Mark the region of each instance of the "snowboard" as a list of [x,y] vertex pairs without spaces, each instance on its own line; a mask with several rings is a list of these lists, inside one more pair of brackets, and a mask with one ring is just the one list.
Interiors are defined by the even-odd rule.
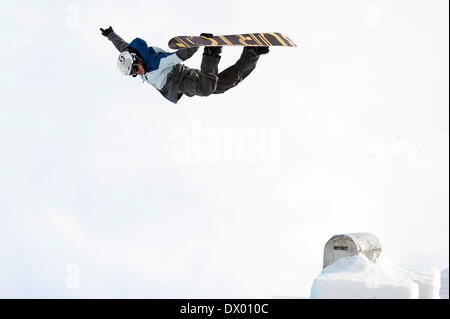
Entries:
[[211,38],[200,36],[178,36],[170,39],[168,46],[172,49],[188,48],[192,47],[209,46],[277,46],[296,47],[295,43],[291,41],[288,37],[280,33],[271,32],[273,33],[251,33],[245,34],[223,35],[216,35]]

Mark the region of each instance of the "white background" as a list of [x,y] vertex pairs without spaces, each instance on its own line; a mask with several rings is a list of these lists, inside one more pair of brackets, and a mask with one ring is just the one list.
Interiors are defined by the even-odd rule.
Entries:
[[[321,270],[324,243],[334,234],[367,231],[380,237],[385,255],[400,266],[447,268],[449,255],[448,144],[448,1],[374,0],[272,1],[55,1],[13,1],[1,5],[0,210],[0,297],[207,298],[268,298],[276,296],[308,296],[313,279]],[[224,34],[252,32],[283,32],[299,45],[295,48],[272,48],[268,55],[261,58],[255,71],[239,86],[220,96],[184,98],[175,106],[145,82],[121,75],[116,67],[117,51],[98,29],[111,25],[127,42],[137,37],[165,49],[171,36],[206,32]],[[247,147],[263,144],[264,153],[225,162],[223,138],[234,128],[257,136]],[[221,70],[239,58],[241,48],[223,48]],[[181,162],[173,155],[183,144],[191,156]],[[185,64],[191,67],[200,67],[201,50]],[[177,132],[185,132],[184,138],[177,137]]]

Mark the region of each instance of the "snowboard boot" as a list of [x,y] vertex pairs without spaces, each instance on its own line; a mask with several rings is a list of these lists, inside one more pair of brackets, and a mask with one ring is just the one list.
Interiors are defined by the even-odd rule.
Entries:
[[[209,56],[215,56],[213,57],[219,56],[222,52],[222,46],[208,46],[204,48],[204,54],[205,54]],[[213,38],[213,34],[209,33],[202,33],[200,36],[208,38]]]
[[221,57],[220,55],[216,55],[208,54],[205,52],[203,55],[201,65],[201,71],[204,73],[208,73],[217,76],[218,74],[218,65],[220,61]]
[[261,46],[259,47],[255,47],[257,55],[261,55],[269,53],[269,47],[267,46]]
[[209,55],[207,56],[212,56],[216,57],[220,55],[222,51],[222,47],[220,46],[211,46],[209,47],[205,47],[204,50],[204,54]]
[[244,47],[242,55],[244,56],[257,58],[261,55],[269,53],[269,47],[267,46],[247,46],[249,47]]

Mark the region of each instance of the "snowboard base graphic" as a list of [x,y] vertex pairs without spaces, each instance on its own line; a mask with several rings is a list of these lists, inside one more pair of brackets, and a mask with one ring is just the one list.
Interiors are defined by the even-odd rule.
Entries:
[[296,47],[296,44],[283,34],[273,32],[271,33],[253,33],[229,35],[216,35],[211,38],[200,36],[178,36],[170,39],[168,46],[173,49],[208,46],[275,46]]

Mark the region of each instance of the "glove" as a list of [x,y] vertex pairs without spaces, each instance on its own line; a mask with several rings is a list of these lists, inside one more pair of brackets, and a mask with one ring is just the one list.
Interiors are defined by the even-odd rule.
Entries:
[[200,36],[202,37],[213,38],[213,34],[211,33],[201,33]]
[[183,48],[176,51],[176,55],[182,60],[184,61],[190,58],[197,52],[198,48],[199,47],[194,47],[190,48]]
[[100,30],[103,36],[108,37],[110,33],[114,32],[114,31],[111,26],[110,27],[106,29],[100,28]]

